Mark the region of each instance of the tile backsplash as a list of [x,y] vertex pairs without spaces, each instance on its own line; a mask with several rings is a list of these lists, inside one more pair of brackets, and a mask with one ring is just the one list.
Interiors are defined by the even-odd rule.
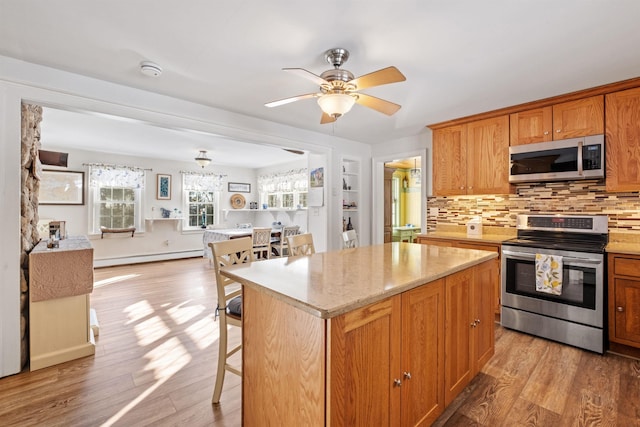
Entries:
[[516,215],[524,213],[555,214],[605,214],[609,216],[609,231],[632,232],[640,232],[640,192],[606,193],[604,180],[586,180],[584,181],[566,181],[560,182],[517,184],[515,194],[501,195],[427,197],[427,230],[434,231],[438,225],[464,225],[473,217],[481,215],[483,226],[515,227]]

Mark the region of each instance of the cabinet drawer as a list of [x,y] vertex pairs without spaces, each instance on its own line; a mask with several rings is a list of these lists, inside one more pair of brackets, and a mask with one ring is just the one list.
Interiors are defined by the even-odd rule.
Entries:
[[640,259],[629,258],[615,257],[614,260],[613,271],[615,275],[623,275],[627,276],[640,277]]

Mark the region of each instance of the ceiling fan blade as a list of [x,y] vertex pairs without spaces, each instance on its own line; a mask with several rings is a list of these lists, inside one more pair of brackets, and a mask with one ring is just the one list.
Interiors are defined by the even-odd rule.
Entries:
[[305,154],[305,152],[301,150],[285,148],[281,148],[284,150],[293,154],[301,155]]
[[284,71],[287,71],[309,80],[315,83],[319,86],[326,85],[331,85],[328,81],[317,75],[307,70],[300,68],[283,68]]
[[359,77],[350,81],[350,83],[354,84],[358,90],[376,86],[404,81],[407,79],[394,65]]
[[337,119],[323,112],[322,114],[321,121],[320,123],[323,124],[331,123],[336,121]]
[[397,112],[401,107],[400,105],[379,98],[364,94],[358,92],[356,103],[375,110],[390,116]]
[[306,94],[288,98],[283,99],[270,102],[265,104],[266,107],[275,107],[279,106],[300,100],[317,97],[320,94],[316,93],[309,93],[311,94]]

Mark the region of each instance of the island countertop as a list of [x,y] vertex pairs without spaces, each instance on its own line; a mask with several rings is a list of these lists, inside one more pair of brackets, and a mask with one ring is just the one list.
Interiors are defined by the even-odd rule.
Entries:
[[433,281],[497,257],[495,252],[399,242],[332,251],[308,256],[276,258],[223,268],[222,274],[250,287],[254,288],[321,318],[328,319]]

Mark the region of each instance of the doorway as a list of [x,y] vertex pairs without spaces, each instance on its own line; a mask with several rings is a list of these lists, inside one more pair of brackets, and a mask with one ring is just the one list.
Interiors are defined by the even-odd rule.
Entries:
[[416,156],[390,161],[384,163],[384,183],[383,187],[384,195],[383,235],[385,243],[393,241],[398,242],[402,241],[412,243],[416,240],[416,235],[421,232],[423,212],[422,207],[422,160],[420,156]]

